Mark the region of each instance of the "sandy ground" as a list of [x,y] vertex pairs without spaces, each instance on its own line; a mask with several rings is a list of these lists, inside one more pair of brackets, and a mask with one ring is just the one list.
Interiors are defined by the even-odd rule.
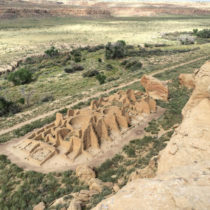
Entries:
[[16,139],[0,145],[0,154],[6,154],[10,160],[17,165],[25,170],[32,170],[40,172],[45,173],[56,171],[64,171],[70,169],[74,170],[77,166],[82,164],[86,164],[97,167],[106,160],[111,158],[122,150],[123,146],[129,143],[132,139],[142,138],[144,135],[144,129],[152,119],[156,119],[164,113],[164,109],[158,107],[157,112],[149,115],[142,115],[142,118],[135,127],[132,127],[124,133],[121,137],[117,137],[114,141],[110,142],[103,143],[100,150],[96,150],[88,151],[90,155],[88,156],[84,155],[84,154],[80,156],[73,162],[65,158],[60,155],[56,155],[49,160],[41,166],[39,166],[25,159],[28,155],[22,151],[18,149],[14,148],[14,146],[27,137],[30,133],[27,136]]

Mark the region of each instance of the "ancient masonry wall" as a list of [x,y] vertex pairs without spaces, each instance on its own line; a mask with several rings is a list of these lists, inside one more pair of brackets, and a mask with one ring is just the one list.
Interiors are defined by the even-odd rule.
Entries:
[[90,105],[91,106],[78,110],[68,110],[65,117],[59,113],[56,114],[56,119],[53,123],[49,124],[33,133],[26,139],[14,147],[25,152],[26,152],[28,156],[27,159],[39,165],[43,164],[57,153],[68,159],[74,161],[80,154],[88,154],[88,149],[100,149],[101,144],[106,141],[111,141],[115,138],[120,136],[124,132],[131,126],[138,122],[138,117],[144,113],[149,114],[156,111],[156,104],[155,100],[139,91],[129,90],[127,91],[120,91],[108,97],[102,97],[98,100],[93,100]]

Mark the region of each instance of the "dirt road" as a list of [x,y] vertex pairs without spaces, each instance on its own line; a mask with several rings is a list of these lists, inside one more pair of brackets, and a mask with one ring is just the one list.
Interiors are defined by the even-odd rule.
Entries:
[[[99,92],[95,94],[78,101],[67,106],[61,107],[52,111],[48,112],[45,114],[40,115],[34,118],[18,124],[14,126],[7,129],[4,129],[0,130],[0,135],[2,135],[12,131],[20,128],[35,121],[48,117],[65,108],[70,108],[75,105],[81,102],[85,102],[90,99],[92,98],[101,96],[103,94],[108,94],[112,91],[126,87],[134,83],[139,81],[140,78],[138,78],[134,80],[127,83],[122,83],[120,86],[112,88],[108,90]],[[153,76],[159,73],[175,69],[175,68],[180,67],[185,65],[190,64],[208,57],[209,56],[203,56],[184,63],[175,65],[170,67],[155,71],[149,74],[149,75]]]

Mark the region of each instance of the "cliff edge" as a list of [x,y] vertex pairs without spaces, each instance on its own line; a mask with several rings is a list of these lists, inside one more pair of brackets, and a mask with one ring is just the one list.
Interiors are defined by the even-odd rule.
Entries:
[[210,61],[208,61],[199,70],[195,72],[195,88],[190,99],[183,109],[183,120],[180,126],[176,129],[174,134],[166,147],[159,155],[157,175],[154,179],[138,179],[129,183],[113,196],[104,200],[95,207],[94,210],[101,210],[105,209],[114,210],[122,210],[143,209],[147,210],[182,209],[210,209]]

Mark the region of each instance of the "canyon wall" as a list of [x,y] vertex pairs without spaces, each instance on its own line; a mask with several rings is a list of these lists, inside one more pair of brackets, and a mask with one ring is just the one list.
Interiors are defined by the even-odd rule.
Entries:
[[0,18],[5,19],[18,18],[25,17],[23,18],[32,17],[38,17],[55,16],[59,16],[63,17],[68,16],[82,16],[101,17],[108,17],[110,16],[110,12],[107,10],[95,8],[56,8],[52,9],[42,8],[44,9],[36,8],[16,8],[10,7],[12,8],[6,7],[8,8],[0,8]]

